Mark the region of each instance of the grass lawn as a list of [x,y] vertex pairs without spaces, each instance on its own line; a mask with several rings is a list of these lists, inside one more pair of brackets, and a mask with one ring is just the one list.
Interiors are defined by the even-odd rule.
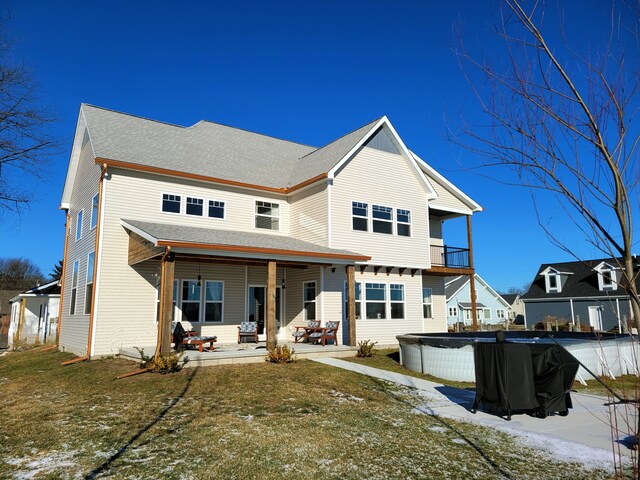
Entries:
[[118,359],[104,359],[61,367],[60,362],[72,357],[67,354],[32,350],[0,356],[0,478],[160,478],[291,479],[490,478],[608,478],[604,472],[584,470],[581,466],[553,461],[545,453],[522,446],[507,435],[487,429],[415,412],[417,398],[408,390],[358,374],[304,360],[289,365],[259,364],[186,369],[172,375],[146,374],[116,381],[115,376],[135,368],[133,363]]

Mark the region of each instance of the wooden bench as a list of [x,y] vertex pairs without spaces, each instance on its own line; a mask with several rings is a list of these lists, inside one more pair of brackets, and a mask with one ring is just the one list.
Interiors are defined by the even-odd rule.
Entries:
[[338,345],[337,336],[337,332],[339,327],[340,321],[329,321],[325,323],[325,327],[316,329],[307,335],[310,342],[320,342],[324,346],[326,346],[326,342],[332,340],[334,343],[334,345]]

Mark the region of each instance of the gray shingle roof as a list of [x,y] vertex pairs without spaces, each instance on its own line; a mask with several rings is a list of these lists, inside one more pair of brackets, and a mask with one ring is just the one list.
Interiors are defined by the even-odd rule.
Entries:
[[[470,302],[458,302],[459,306],[464,309],[471,309],[472,307],[472,303]],[[476,308],[486,308],[486,305],[482,304],[483,303],[476,302]]]
[[[289,250],[294,257],[296,252],[302,254],[319,254],[319,256],[334,256],[338,260],[341,256],[360,257],[364,260],[370,258],[347,250],[333,249],[285,236],[258,233],[223,230],[146,222],[135,220],[129,220],[123,219],[122,221],[125,227],[130,226],[144,232],[158,241],[195,243],[206,245],[216,245],[276,250]],[[265,254],[260,254],[258,258],[264,258]],[[306,257],[310,255],[300,255]]]
[[445,277],[445,295],[447,299],[450,299],[465,283],[469,281],[469,276],[454,276],[452,277]]
[[146,166],[166,169],[273,188],[284,188],[295,185],[329,171],[371,128],[375,121],[319,149],[314,147],[279,139],[207,121],[201,121],[190,127],[177,126],[84,104],[81,109],[85,118],[96,157]]

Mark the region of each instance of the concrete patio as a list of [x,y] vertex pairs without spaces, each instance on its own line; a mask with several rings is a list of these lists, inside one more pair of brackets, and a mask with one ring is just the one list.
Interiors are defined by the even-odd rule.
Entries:
[[[256,343],[230,344],[214,344],[214,352],[205,351],[200,352],[196,349],[186,349],[182,358],[185,368],[193,367],[235,364],[258,363],[264,362],[267,351],[265,341]],[[354,356],[358,348],[342,345],[325,345],[304,343],[284,342],[278,344],[287,346],[294,349],[296,359],[309,359],[350,357]],[[119,354],[124,357],[140,361],[140,355],[134,347],[120,348]],[[155,350],[155,346],[144,346],[145,355],[151,355]]]

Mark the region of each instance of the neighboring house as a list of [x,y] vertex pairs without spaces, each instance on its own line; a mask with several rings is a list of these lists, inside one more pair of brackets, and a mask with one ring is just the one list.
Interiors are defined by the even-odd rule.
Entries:
[[615,260],[608,258],[594,260],[547,264],[541,265],[528,292],[521,296],[525,306],[525,325],[532,329],[537,323],[546,321],[550,318],[567,321],[573,324],[589,325],[596,330],[626,329],[627,322],[632,316],[629,299],[620,283],[622,276]]
[[[473,321],[472,314],[471,291],[471,284],[469,276],[454,276],[445,278],[445,289],[447,313],[447,324],[451,326],[457,324],[472,325]],[[477,274],[475,274],[476,306],[478,325],[485,324],[497,324],[505,322],[510,305]]]
[[510,306],[508,313],[508,318],[510,322],[519,325],[524,325],[524,304],[521,298],[521,294],[502,294],[501,296]]
[[[60,208],[67,212],[60,347],[73,353],[91,356],[118,353],[121,348],[156,345],[158,337],[157,320],[176,319],[206,335],[217,335],[219,343],[236,342],[238,325],[245,320],[257,320],[261,339],[290,341],[292,328],[310,319],[340,321],[339,343],[367,339],[394,345],[398,333],[447,331],[443,276],[457,273],[472,274],[468,249],[444,246],[442,222],[465,215],[470,229],[470,215],[483,209],[408,149],[384,116],[319,149],[206,121],[183,127],[82,104]],[[355,304],[355,320],[349,326],[347,309]],[[268,298],[275,298],[274,309],[267,309]]]
[[55,341],[59,310],[60,296],[60,287],[58,279],[48,283],[35,287],[17,295],[11,299],[11,314],[8,338],[8,348],[12,347],[15,340],[25,343],[46,343]]
[[0,349],[6,349],[9,345],[9,334],[8,336],[10,322],[11,304],[10,299],[21,292],[18,290],[0,290]]

